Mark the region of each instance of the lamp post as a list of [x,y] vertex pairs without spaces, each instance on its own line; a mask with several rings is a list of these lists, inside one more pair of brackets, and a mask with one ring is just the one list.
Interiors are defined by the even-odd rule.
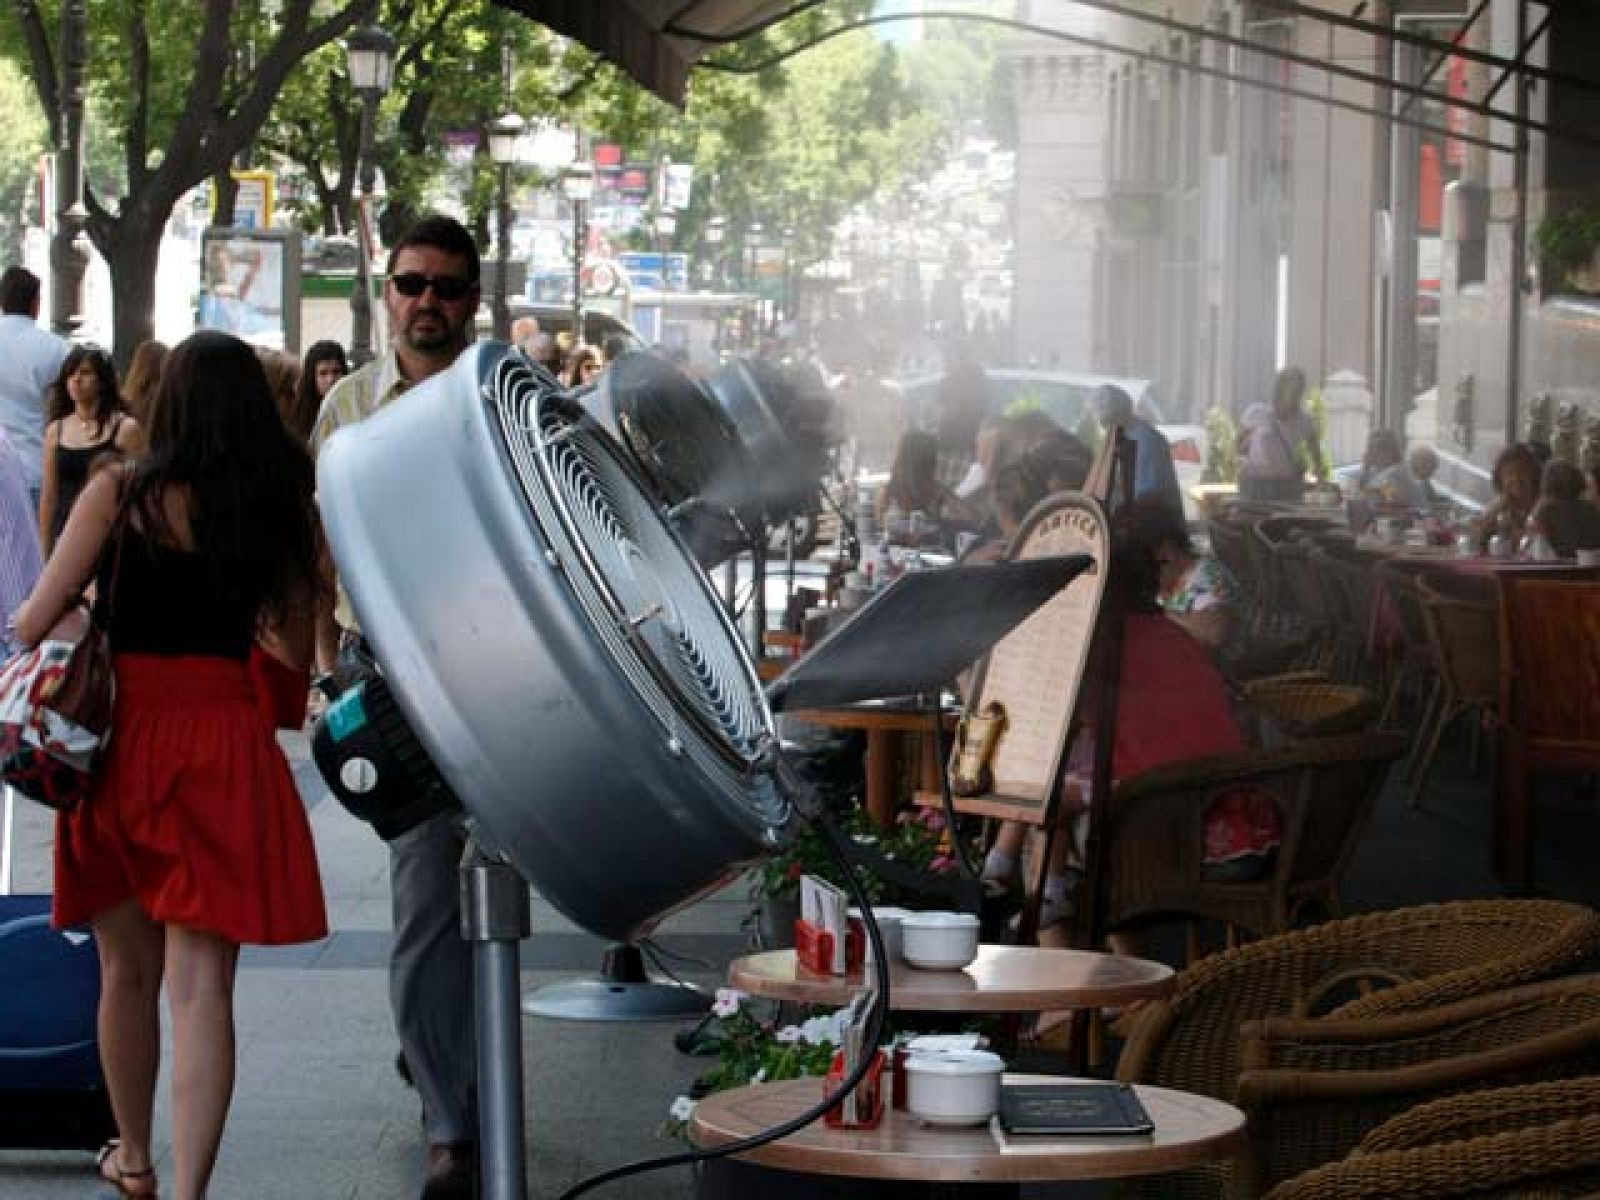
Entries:
[[671,246],[677,223],[676,213],[671,208],[663,208],[657,212],[654,221],[654,228],[657,239],[657,252],[661,260],[662,286],[663,291],[670,290],[666,256]]
[[588,160],[579,156],[563,170],[562,189],[572,208],[573,271],[572,286],[572,328],[575,343],[583,341],[583,285],[582,281],[587,234],[586,227],[586,207],[593,193],[594,181],[594,168]]
[[62,138],[56,166],[57,228],[51,243],[51,326],[58,335],[71,336],[83,325],[82,287],[89,260],[88,241],[84,231],[88,215],[83,202],[83,124],[87,59],[87,0],[69,0],[61,6],[60,49],[62,72],[59,96]]
[[372,276],[367,222],[371,219],[370,206],[376,173],[373,151],[374,129],[378,103],[390,88],[395,44],[388,33],[374,24],[355,29],[345,41],[350,81],[362,104],[358,162],[358,173],[361,192],[356,228],[357,242],[357,276],[350,300],[352,316],[351,359],[356,366],[370,361],[373,356],[371,329],[371,286]]
[[726,232],[726,222],[719,214],[708,219],[705,229],[705,239],[711,249],[713,285],[720,288],[722,283],[721,256],[721,248]]
[[512,217],[509,193],[510,169],[517,153],[517,145],[525,126],[524,120],[516,113],[506,113],[491,123],[488,134],[490,157],[498,168],[498,258],[493,303],[493,323],[494,337],[502,342],[510,339],[510,315],[507,297],[507,281]]

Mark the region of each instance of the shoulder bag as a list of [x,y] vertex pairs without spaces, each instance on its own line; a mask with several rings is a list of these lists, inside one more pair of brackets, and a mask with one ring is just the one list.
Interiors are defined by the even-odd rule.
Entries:
[[49,807],[68,813],[76,809],[91,791],[95,769],[110,740],[115,694],[115,682],[109,631],[128,511],[125,502],[113,529],[113,564],[106,595],[91,609],[82,592],[39,644],[10,658],[0,669],[0,779],[18,792]]

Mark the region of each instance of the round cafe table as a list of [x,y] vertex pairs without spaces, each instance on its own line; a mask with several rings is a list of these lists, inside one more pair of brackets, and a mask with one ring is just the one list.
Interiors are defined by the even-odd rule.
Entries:
[[[1048,947],[981,945],[977,959],[963,970],[919,970],[897,960],[890,969],[890,1008],[897,1011],[984,1013],[989,1012],[1038,1012],[1123,1005],[1161,997],[1171,986],[1174,971],[1163,964],[1126,956]],[[843,976],[816,974],[798,963],[793,949],[762,952],[734,960],[729,969],[729,985],[752,995],[806,1004],[843,1005],[873,981],[866,971]]]
[[[1219,1100],[1139,1083],[1134,1089],[1155,1127],[1153,1134],[1140,1136],[1052,1138],[1050,1151],[1002,1154],[987,1124],[962,1128],[927,1127],[907,1112],[890,1109],[876,1129],[833,1130],[818,1120],[787,1137],[738,1155],[738,1159],[764,1166],[819,1175],[951,1183],[1026,1182],[1113,1179],[1175,1171],[1238,1155],[1245,1147],[1243,1112]],[[697,1103],[688,1131],[696,1145],[709,1148],[745,1138],[800,1115],[823,1098],[822,1079],[813,1077],[749,1086],[712,1094]],[[1060,1082],[1061,1078],[1007,1074],[1007,1082]]]

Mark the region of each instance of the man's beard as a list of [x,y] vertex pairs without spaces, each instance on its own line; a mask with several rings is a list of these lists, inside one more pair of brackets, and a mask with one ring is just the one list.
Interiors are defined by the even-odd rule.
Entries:
[[433,354],[460,347],[462,329],[452,327],[445,314],[437,310],[424,309],[413,314],[401,333],[409,348],[421,354]]

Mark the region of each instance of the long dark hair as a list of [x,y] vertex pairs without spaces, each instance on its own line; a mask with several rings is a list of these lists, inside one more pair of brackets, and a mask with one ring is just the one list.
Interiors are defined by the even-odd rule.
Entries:
[[304,442],[309,442],[323,399],[317,390],[317,368],[322,362],[337,361],[348,374],[349,364],[342,346],[335,340],[319,340],[307,350],[301,366],[294,407],[287,422],[291,431]]
[[105,430],[115,414],[123,409],[115,367],[109,355],[99,345],[81,344],[72,347],[67,354],[51,391],[48,418],[52,422],[74,413],[74,405],[67,388],[67,380],[83,365],[88,364],[97,376],[99,384],[94,417],[97,437]]
[[179,544],[165,505],[170,488],[186,489],[194,548],[214,562],[219,576],[245,609],[279,618],[318,581],[316,527],[313,511],[313,470],[308,451],[284,426],[257,355],[247,343],[222,332],[200,331],[181,342],[170,354],[154,396],[148,451],[136,471],[130,494],[145,527],[160,540]]

